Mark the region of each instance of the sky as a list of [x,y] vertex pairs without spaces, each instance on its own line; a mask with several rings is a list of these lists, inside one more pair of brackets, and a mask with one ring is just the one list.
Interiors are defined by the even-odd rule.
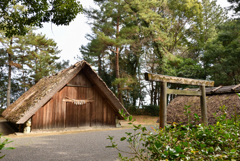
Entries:
[[[78,61],[74,58],[81,55],[79,49],[82,45],[86,45],[89,41],[85,38],[86,34],[92,33],[91,32],[91,28],[87,23],[87,19],[83,14],[79,14],[74,21],[73,21],[68,25],[70,26],[57,26],[53,24],[49,23],[44,24],[43,28],[37,30],[38,34],[39,33],[45,34],[48,38],[54,39],[57,44],[60,51],[61,49],[60,58],[62,60],[70,60],[70,66]],[[94,7],[95,5],[93,1],[94,0],[80,0],[80,1],[84,8]],[[225,0],[217,0],[217,3],[221,5],[223,7],[228,7],[229,3]]]

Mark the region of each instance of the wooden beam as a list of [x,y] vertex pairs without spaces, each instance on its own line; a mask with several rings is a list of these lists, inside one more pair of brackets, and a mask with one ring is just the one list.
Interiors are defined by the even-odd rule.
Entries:
[[169,89],[167,89],[167,94],[173,94],[180,95],[184,95],[197,96],[201,96],[201,92],[199,91],[184,90]]
[[219,89],[223,87],[221,86],[219,86],[217,87],[212,90],[211,89],[211,93],[213,93]]
[[162,82],[161,84],[161,88],[160,103],[160,109],[159,113],[160,119],[159,117],[160,122],[159,124],[159,128],[164,128],[166,126],[167,120],[167,82]]
[[200,101],[201,105],[201,109],[202,121],[204,125],[208,125],[207,109],[206,99],[206,95],[205,86],[203,85],[201,86],[200,87],[202,95],[200,98],[201,100]]
[[80,87],[91,88],[93,86],[89,86],[77,85],[72,84],[68,84],[65,86],[72,87]]
[[81,101],[86,103],[93,102],[94,102],[94,100],[80,99],[68,99],[64,98],[63,101],[65,102],[69,102],[73,103],[78,101],[81,102]]
[[234,90],[238,88],[239,86],[240,88],[240,84],[239,84],[235,86],[231,89]]
[[194,79],[186,78],[177,77],[164,75],[148,73],[145,73],[145,80],[152,81],[156,81],[165,82],[181,84],[195,85],[202,86],[200,85],[209,86],[214,86],[214,81],[210,81]]

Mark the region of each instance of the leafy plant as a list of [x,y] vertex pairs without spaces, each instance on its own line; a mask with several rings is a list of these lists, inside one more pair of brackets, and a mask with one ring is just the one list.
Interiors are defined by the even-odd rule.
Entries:
[[[12,147],[5,147],[7,143],[8,144],[12,142],[13,141],[9,141],[7,138],[3,138],[1,132],[0,135],[0,152],[1,154],[1,150],[5,149],[6,150],[15,149]],[[0,155],[0,159],[1,159],[6,155]]]
[[[226,119],[226,113],[216,118],[218,122],[214,125],[205,126],[201,124],[197,125],[194,125],[190,123],[186,125],[179,125],[175,124],[171,125],[167,125],[165,128],[159,129],[153,128],[150,130],[145,127],[141,125],[133,125],[133,132],[126,132],[126,136],[122,137],[119,141],[127,141],[129,145],[131,152],[127,151],[128,155],[127,156],[123,156],[124,151],[120,149],[115,141],[113,136],[108,137],[112,145],[107,147],[112,148],[119,149],[119,158],[122,160],[190,160],[240,160],[240,118],[238,115],[237,120],[231,119]],[[132,116],[127,117],[124,115],[125,119],[130,120],[130,124],[132,124]],[[199,116],[195,115],[195,119],[199,120]],[[189,115],[189,112],[185,113]],[[122,113],[123,111],[119,112]]]

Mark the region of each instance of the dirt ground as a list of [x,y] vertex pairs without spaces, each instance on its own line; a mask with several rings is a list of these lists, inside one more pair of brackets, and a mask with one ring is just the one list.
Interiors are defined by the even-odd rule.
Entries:
[[[124,120],[120,120],[121,126],[121,128],[110,128],[112,127],[107,128],[103,128],[99,127],[100,128],[95,128],[79,129],[77,128],[69,130],[59,131],[49,131],[39,132],[35,132],[28,134],[19,133],[15,133],[7,123],[5,119],[2,117],[0,117],[0,133],[3,133],[3,135],[12,138],[19,137],[38,136],[55,135],[68,134],[72,134],[82,132],[91,131],[95,131],[114,130],[118,130],[126,128],[130,128],[133,126],[128,124],[129,122]],[[158,126],[158,123],[156,123],[158,117],[149,116],[143,115],[134,115],[133,118],[134,121],[133,124],[138,125],[138,124],[147,125]]]
[[[138,125],[138,124],[147,125],[152,125],[156,126],[155,125],[157,126],[159,124],[155,122],[157,121],[159,117],[158,116],[154,116],[140,115],[133,115],[133,120],[136,120],[132,123]],[[128,121],[122,120],[120,122],[123,128],[124,127],[128,127],[132,125],[128,125]]]

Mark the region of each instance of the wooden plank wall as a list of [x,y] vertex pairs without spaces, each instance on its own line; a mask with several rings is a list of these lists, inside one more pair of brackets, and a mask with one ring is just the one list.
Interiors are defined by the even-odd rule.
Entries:
[[[72,127],[95,126],[115,126],[115,121],[116,113],[111,106],[98,89],[94,85],[90,83],[85,74],[80,72],[74,79],[68,83],[72,85],[78,85],[76,86],[66,86],[54,95],[52,99],[47,102],[46,104],[35,113],[32,118],[32,130],[43,129],[50,129]],[[72,99],[90,99],[95,101],[84,105],[75,105],[69,102],[62,102],[65,97]]]

